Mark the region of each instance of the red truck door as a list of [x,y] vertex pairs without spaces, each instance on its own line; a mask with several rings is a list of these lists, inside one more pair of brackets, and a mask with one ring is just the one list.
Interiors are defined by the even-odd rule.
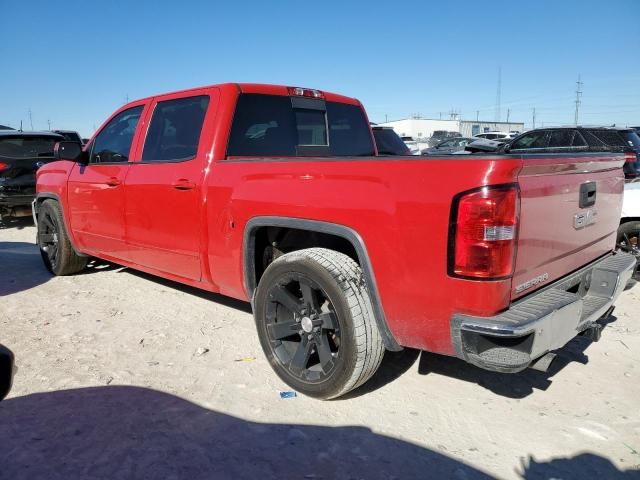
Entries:
[[80,248],[87,251],[96,251],[118,258],[129,259],[125,242],[124,211],[124,185],[129,165],[129,159],[139,123],[145,104],[141,103],[116,113],[101,129],[90,145],[90,163],[86,165],[75,164],[68,180],[68,209],[71,227]]
[[205,148],[200,140],[205,120],[212,119],[217,99],[215,91],[206,89],[171,95],[154,99],[151,106],[151,114],[140,160],[132,163],[126,179],[126,204],[125,209],[127,233],[127,242],[132,250],[132,259],[135,264],[196,281],[201,279],[200,254],[201,215],[203,206],[202,181],[209,156],[210,146]]

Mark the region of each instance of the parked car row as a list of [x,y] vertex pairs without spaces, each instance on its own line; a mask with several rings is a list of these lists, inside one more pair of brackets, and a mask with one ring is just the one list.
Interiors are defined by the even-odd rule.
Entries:
[[37,172],[37,194],[32,206],[44,266],[57,276],[81,272],[93,256],[199,288],[251,302],[259,340],[273,371],[294,390],[321,399],[336,398],[365,383],[377,371],[385,351],[408,347],[456,357],[487,370],[508,373],[530,368],[547,369],[554,353],[578,334],[599,339],[599,319],[608,314],[633,273],[637,259],[628,252],[614,252],[623,192],[619,176],[626,154],[586,129],[530,131],[508,143],[480,139],[470,142],[498,146],[487,154],[435,155],[431,158],[409,157],[390,129],[371,127],[359,100],[313,89],[259,84],[222,84],[149,97],[123,105],[101,126],[87,145],[60,140],[53,151],[57,162],[43,165]]

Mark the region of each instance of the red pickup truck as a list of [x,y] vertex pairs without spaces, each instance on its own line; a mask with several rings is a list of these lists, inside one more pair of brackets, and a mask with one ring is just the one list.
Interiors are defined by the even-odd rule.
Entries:
[[543,360],[579,333],[599,333],[598,319],[607,313],[633,273],[635,257],[614,251],[623,190],[622,155],[607,153],[507,154],[446,157],[378,157],[365,111],[357,99],[311,89],[257,84],[222,84],[136,100],[119,109],[102,125],[86,147],[60,141],[55,152],[59,161],[42,166],[37,175],[37,197],[33,204],[38,243],[46,266],[56,275],[70,275],[83,269],[90,255],[200,288],[251,302],[261,346],[276,373],[290,386],[307,395],[325,399],[337,397],[366,382],[378,368],[385,350],[399,350],[404,346],[455,356],[489,370],[514,373]]

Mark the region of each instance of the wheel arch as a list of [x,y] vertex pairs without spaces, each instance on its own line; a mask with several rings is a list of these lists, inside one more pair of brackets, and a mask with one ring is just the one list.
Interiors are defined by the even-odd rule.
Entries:
[[383,309],[372,266],[365,244],[361,236],[353,229],[343,225],[327,222],[287,217],[271,216],[264,216],[251,218],[245,226],[243,237],[243,251],[242,255],[243,267],[243,277],[244,287],[249,299],[253,304],[254,293],[258,283],[256,259],[256,236],[260,229],[267,227],[272,227],[306,231],[310,233],[324,234],[339,237],[349,243],[355,252],[356,259],[362,269],[365,279],[369,288],[376,324],[382,337],[386,350],[398,351],[402,348],[389,329]]
[[635,221],[640,221],[640,217],[625,217],[621,219],[620,224],[620,225],[624,225],[623,224]]
[[64,206],[58,194],[51,192],[38,192],[32,204],[32,213],[36,230],[37,231],[38,224],[37,217],[38,212],[43,202],[49,199],[57,201],[60,206],[62,211],[62,215],[69,240],[69,242],[75,253],[80,256],[88,256],[77,248],[74,238],[73,233],[70,228],[70,224],[65,211]]

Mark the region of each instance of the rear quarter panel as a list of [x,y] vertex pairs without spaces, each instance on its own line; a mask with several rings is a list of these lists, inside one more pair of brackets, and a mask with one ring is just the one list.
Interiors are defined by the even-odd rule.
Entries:
[[361,235],[367,248],[389,327],[400,344],[452,355],[449,321],[453,312],[488,316],[508,307],[511,281],[478,282],[451,278],[447,274],[447,248],[451,200],[456,193],[483,185],[513,182],[522,162],[500,158],[446,159],[434,157],[404,157],[393,159],[259,159],[223,160],[215,163],[209,176],[207,222],[209,226],[208,259],[213,280],[224,294],[245,299],[242,272],[242,241],[245,224],[253,217],[276,216],[324,221],[350,227]]

